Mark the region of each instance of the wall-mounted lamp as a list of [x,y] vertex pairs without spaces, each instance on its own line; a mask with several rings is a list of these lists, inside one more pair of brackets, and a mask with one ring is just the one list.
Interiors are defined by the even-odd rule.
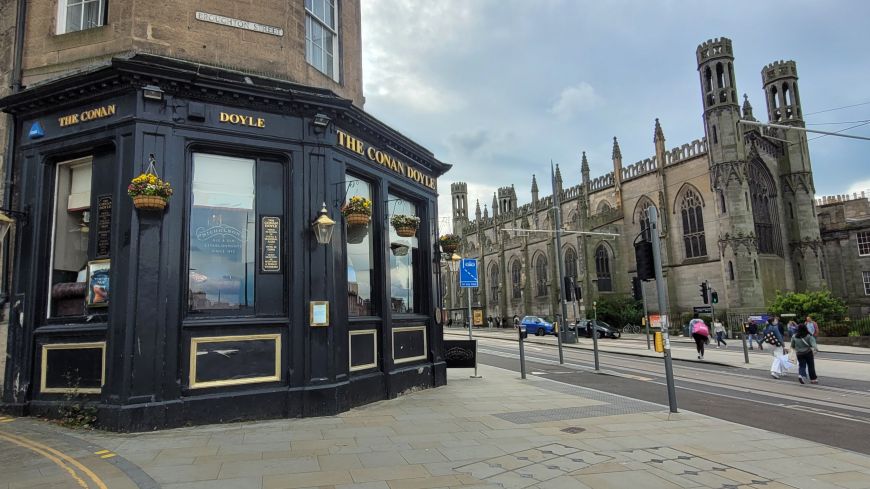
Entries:
[[12,226],[13,226],[17,223],[27,223],[27,211],[17,211],[9,209],[0,208],[0,243],[2,243]]
[[158,86],[154,85],[147,85],[142,88],[143,98],[158,101],[162,101],[164,97],[164,93],[162,89]]
[[312,231],[314,232],[317,242],[325,245],[330,243],[334,231],[335,221],[329,218],[327,209],[324,202],[318,217],[312,224]]
[[330,123],[332,119],[327,115],[322,113],[318,113],[314,115],[311,123],[313,127],[315,132],[320,133],[324,132]]
[[459,266],[459,262],[462,258],[458,254],[454,253],[449,259],[448,263],[448,267],[451,272],[455,272],[457,271]]

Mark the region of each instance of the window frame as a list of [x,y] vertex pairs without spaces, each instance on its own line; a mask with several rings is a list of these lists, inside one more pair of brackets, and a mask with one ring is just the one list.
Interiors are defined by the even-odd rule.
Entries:
[[[368,235],[371,257],[371,266],[370,287],[371,291],[369,315],[351,315],[348,306],[348,320],[353,321],[369,318],[382,317],[381,309],[383,288],[380,283],[380,277],[383,266],[380,262],[381,258],[377,250],[379,249],[378,243],[380,230],[377,225],[378,207],[377,209],[379,185],[377,180],[370,175],[357,171],[352,166],[348,165],[344,173],[346,179],[353,178],[369,186],[369,190],[371,194],[372,214],[369,224]],[[346,240],[347,226],[342,226],[344,252],[345,258],[345,283],[349,285],[347,273],[349,258],[348,246],[352,244]],[[345,203],[352,196],[349,188],[345,194]]]
[[[595,249],[596,281],[596,285],[599,292],[613,292],[613,274],[611,262],[612,254],[610,250],[605,244],[601,243]],[[606,288],[602,288],[602,284],[606,285]]]
[[[392,286],[391,261],[388,257],[380,273],[386,272],[386,282],[381,291],[386,294],[390,315],[395,316],[411,316],[425,314],[422,309],[428,293],[425,277],[425,260],[423,256],[422,233],[429,227],[425,202],[418,196],[407,193],[407,190],[399,186],[392,185],[387,188],[386,197],[385,221],[388,250],[395,232],[390,220],[395,210],[394,200],[403,200],[414,207],[414,215],[420,219],[416,236],[412,238],[403,238],[416,240],[416,247],[410,249],[407,256],[411,256],[411,275],[412,283],[411,292],[412,306],[408,312],[398,312],[392,309]],[[418,262],[414,262],[414,249],[417,253]],[[388,255],[393,254],[389,250]],[[373,211],[373,221],[375,215]],[[384,311],[385,316],[388,311]]]
[[535,260],[536,295],[538,297],[544,297],[548,295],[547,284],[548,286],[548,268],[549,264],[547,258],[544,254],[539,254]]
[[870,296],[870,271],[862,271],[862,275],[864,288],[864,294],[868,296]]
[[[108,0],[58,0],[57,5],[58,7],[57,14],[56,35],[60,35],[70,33],[83,31],[94,28],[105,26],[107,23],[107,6]],[[82,5],[82,17],[79,23],[79,28],[74,30],[67,30],[67,14],[70,3]],[[87,3],[98,3],[99,7],[98,19],[99,25],[84,27],[84,5]]]
[[[856,239],[858,254],[860,256],[870,256],[870,231],[860,231],[856,233]],[[864,252],[862,252],[862,245],[865,247]]]
[[680,194],[679,207],[683,246],[684,255],[686,259],[696,259],[703,258],[708,256],[708,251],[706,245],[706,235],[704,225],[703,211],[704,203],[699,191],[693,187],[685,188]]
[[[341,47],[339,29],[340,24],[339,19],[340,9],[338,0],[305,0],[303,8],[305,13],[305,58],[307,63],[319,72],[328,77],[337,83],[341,83],[340,68],[340,51]],[[309,26],[316,21],[322,28],[330,33],[332,37],[333,50],[332,55],[333,59],[332,64],[332,75],[323,70],[321,66],[316,65],[311,54],[315,46]],[[308,7],[315,2],[323,2],[324,6],[332,5],[333,12],[333,26],[329,26],[324,20],[317,16],[313,9]],[[325,54],[325,49],[322,45],[320,48]],[[325,59],[322,64],[325,68]]]
[[519,260],[516,259],[511,262],[510,269],[511,275],[512,299],[517,300],[522,298],[522,265]]

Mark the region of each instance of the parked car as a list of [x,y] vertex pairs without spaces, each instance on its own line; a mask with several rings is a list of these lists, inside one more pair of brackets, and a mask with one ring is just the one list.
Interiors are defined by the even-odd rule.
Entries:
[[593,328],[599,338],[610,338],[617,339],[621,337],[621,332],[617,329],[602,321],[593,319],[594,320],[585,320],[580,320],[572,326],[578,335],[583,334],[591,339],[593,330]]
[[526,328],[527,334],[533,334],[537,336],[550,335],[555,335],[555,329],[553,324],[537,316],[525,316],[520,323]]

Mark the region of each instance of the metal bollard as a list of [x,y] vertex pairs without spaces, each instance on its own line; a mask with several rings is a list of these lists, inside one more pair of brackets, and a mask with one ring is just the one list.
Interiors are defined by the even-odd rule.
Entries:
[[747,342],[746,337],[747,333],[744,331],[741,335],[742,340],[742,344],[744,355],[745,363],[748,364],[750,363]]
[[600,370],[599,360],[598,337],[598,332],[595,328],[594,324],[590,323],[590,327],[592,327],[593,348],[594,352],[594,368],[596,372]]
[[526,379],[525,363],[524,352],[524,340],[527,336],[527,331],[524,326],[520,326],[518,330],[519,340],[519,350],[520,360],[521,378]]

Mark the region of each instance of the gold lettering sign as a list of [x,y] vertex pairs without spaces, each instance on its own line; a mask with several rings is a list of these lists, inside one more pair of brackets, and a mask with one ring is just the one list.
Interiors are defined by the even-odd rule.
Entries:
[[231,113],[220,112],[219,117],[219,122],[245,126],[261,128],[265,128],[265,119],[248,115]]
[[375,147],[366,144],[361,140],[340,130],[337,130],[339,145],[393,171],[405,177],[432,189],[437,191],[437,179],[426,174],[410,165]]
[[66,127],[78,124],[82,122],[86,122],[111,116],[116,114],[116,104],[111,104],[109,105],[90,109],[77,113],[65,115],[58,118],[58,120],[60,127]]

